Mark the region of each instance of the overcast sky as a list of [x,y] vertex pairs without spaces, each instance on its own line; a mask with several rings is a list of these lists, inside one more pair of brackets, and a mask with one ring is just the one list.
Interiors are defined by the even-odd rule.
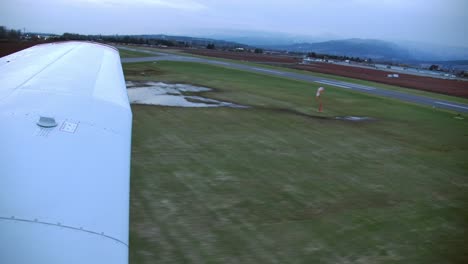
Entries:
[[225,29],[249,30],[288,33],[315,36],[331,35],[341,38],[371,38],[389,40],[406,40],[468,47],[468,0],[287,0],[163,0],[0,0],[0,24],[15,29],[24,28],[28,31],[58,33],[69,32],[87,34],[170,34],[197,35]]

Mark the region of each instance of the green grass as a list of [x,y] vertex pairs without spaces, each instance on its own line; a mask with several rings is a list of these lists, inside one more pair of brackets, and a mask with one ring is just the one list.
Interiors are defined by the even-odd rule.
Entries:
[[[456,120],[453,113],[335,88],[326,89],[324,114],[318,114],[313,99],[315,89],[306,83],[195,63],[160,62],[156,63],[124,64],[126,80],[150,80],[203,85],[217,89],[203,95],[251,106],[247,109],[216,108],[198,109],[133,105],[134,116],[132,157],[130,263],[466,263],[468,259],[466,248],[468,241],[468,119]],[[377,121],[356,123],[332,119],[342,115],[372,116]]]
[[[135,47],[133,48],[144,50],[167,53],[171,54],[187,56],[191,57],[206,58],[226,62],[248,65],[256,67],[260,67],[268,69],[303,74],[317,77],[321,77],[333,80],[348,82],[380,88],[382,89],[398,91],[410,94],[418,95],[437,99],[444,100],[461,103],[468,104],[468,99],[465,98],[447,95],[409,88],[375,82],[352,78],[340,76],[319,73],[302,70],[298,70],[285,67],[274,66],[266,64],[255,63],[244,61],[227,59],[197,55],[183,52],[179,50],[171,49],[161,49],[145,47]],[[267,73],[262,73],[265,75],[270,75]],[[321,85],[326,87],[328,85]]]
[[121,49],[118,49],[120,54],[120,57],[123,58],[127,58],[144,57],[153,57],[158,55],[154,55],[142,52],[133,51]]

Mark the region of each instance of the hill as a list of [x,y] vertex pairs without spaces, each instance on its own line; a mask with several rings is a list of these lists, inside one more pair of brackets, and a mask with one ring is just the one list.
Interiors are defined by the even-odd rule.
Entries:
[[314,52],[322,54],[365,58],[369,58],[379,60],[403,60],[412,59],[411,54],[405,49],[393,43],[379,40],[357,39],[348,39],[346,40],[336,40],[314,43],[303,43],[280,46],[270,46],[269,48],[279,49],[296,52]]

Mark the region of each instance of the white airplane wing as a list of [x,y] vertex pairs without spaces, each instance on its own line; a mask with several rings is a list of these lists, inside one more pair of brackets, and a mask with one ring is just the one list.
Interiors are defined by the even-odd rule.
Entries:
[[0,263],[128,263],[129,209],[129,194],[132,115],[128,100],[119,54],[115,49],[101,44],[81,42],[66,42],[40,45],[0,58]]

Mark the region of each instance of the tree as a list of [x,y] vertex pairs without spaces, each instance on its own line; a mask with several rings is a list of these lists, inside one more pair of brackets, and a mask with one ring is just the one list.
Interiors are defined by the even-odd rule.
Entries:
[[209,49],[215,49],[215,45],[211,43],[207,45],[206,48]]
[[17,40],[18,40],[21,38],[21,34],[22,35],[20,30],[9,29],[4,26],[0,26],[0,39]]
[[7,31],[6,27],[2,26],[0,26],[0,39],[5,39],[7,36]]
[[439,66],[434,64],[430,66],[429,69],[430,70],[432,71],[440,69],[439,68]]
[[314,52],[310,52],[310,54],[309,52],[307,56],[309,57],[316,58],[317,56],[318,55]]
[[254,53],[261,54],[263,53],[263,49],[257,48],[254,50]]

